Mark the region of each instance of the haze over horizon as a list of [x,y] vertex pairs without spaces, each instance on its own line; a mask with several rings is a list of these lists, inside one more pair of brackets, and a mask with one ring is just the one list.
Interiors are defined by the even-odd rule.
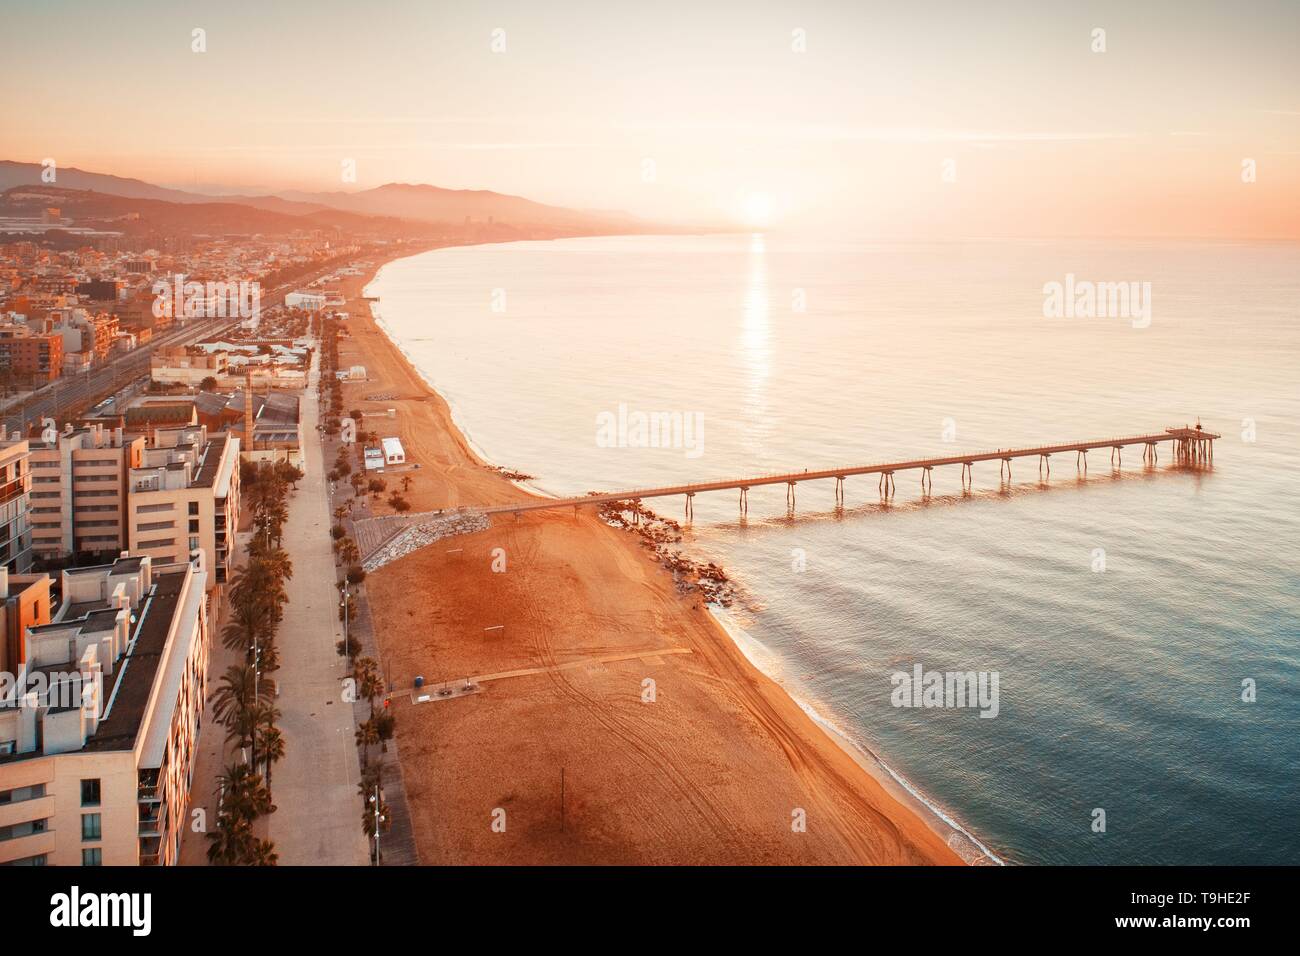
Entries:
[[[59,84],[10,83],[0,93],[0,158],[72,166],[184,189],[266,193],[363,190],[395,181],[497,191],[569,208],[618,210],[649,218],[773,227],[828,227],[911,237],[1048,235],[1300,238],[1300,74],[1291,49],[1300,29],[1300,5],[1268,1],[1242,15],[1195,3],[1082,3],[1066,9],[1010,1],[989,12],[951,1],[904,9],[844,3],[660,4],[651,17],[633,3],[568,2],[563,17],[526,3],[500,2],[461,7],[400,1],[377,11],[328,0],[307,5],[140,3],[120,9],[81,4],[4,3],[10,73],[36,78],[57,62]],[[204,31],[205,53],[193,51],[195,28]],[[355,161],[355,183],[340,174],[345,160]],[[1096,28],[1105,31],[1105,52],[1094,52]],[[1256,181],[1242,181],[1249,161]]]

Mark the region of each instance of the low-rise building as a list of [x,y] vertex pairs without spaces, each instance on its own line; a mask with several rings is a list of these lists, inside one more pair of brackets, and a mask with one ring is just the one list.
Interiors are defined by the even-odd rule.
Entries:
[[188,349],[182,346],[156,349],[151,358],[151,377],[154,382],[166,384],[179,384],[199,386],[208,378],[217,379],[227,374],[227,354],[223,352],[210,352]]
[[319,311],[325,307],[326,297],[324,293],[301,291],[287,293],[284,300],[285,306],[289,308],[296,308],[314,312]]
[[388,465],[405,464],[406,461],[404,449],[399,438],[395,437],[383,437],[381,441],[383,452],[384,465]]
[[[199,423],[208,427],[209,433],[229,429],[241,434],[241,457],[254,463],[287,462],[305,472],[304,446],[300,414],[300,401],[297,395],[272,392],[261,393],[249,389],[246,380],[245,387],[228,395],[201,392],[194,400]],[[251,411],[254,423],[253,434],[249,436],[243,422]]]

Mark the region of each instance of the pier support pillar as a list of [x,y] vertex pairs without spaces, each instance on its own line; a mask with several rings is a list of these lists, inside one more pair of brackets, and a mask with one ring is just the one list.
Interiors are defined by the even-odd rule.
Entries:
[[686,520],[693,520],[693,502],[694,492],[686,492],[685,513]]
[[796,506],[795,482],[791,481],[787,483],[787,508],[792,511]]
[[1050,454],[1040,454],[1039,459],[1039,468],[1040,478],[1043,477],[1044,467],[1046,467],[1046,474],[1049,479],[1050,477]]
[[747,496],[748,488],[742,486],[739,491],[739,508],[742,515],[747,513]]
[[973,462],[962,462],[962,469],[961,478],[963,490],[968,490],[973,484]]
[[844,482],[845,480],[843,476],[836,476],[835,481],[835,496],[836,506],[840,508],[844,507],[844,500],[845,496],[844,489]]

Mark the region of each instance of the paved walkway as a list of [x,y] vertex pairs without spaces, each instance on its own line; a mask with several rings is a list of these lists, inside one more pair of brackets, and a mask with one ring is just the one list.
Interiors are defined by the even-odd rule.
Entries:
[[285,739],[285,757],[273,769],[273,793],[277,811],[270,816],[270,838],[274,841],[281,865],[368,865],[368,845],[361,826],[362,801],[357,789],[360,776],[353,707],[342,700],[343,659],[334,646],[342,638],[335,568],[329,530],[331,523],[322,453],[317,434],[318,413],[315,381],[318,373],[319,349],[301,403],[307,476],[291,499],[283,545],[293,561],[294,574],[279,638],[281,668],[276,674],[281,692],[276,704],[283,714],[279,724]]
[[[242,657],[239,651],[225,648],[220,637],[229,618],[228,591],[224,586],[219,618],[210,614],[211,644],[208,671],[208,698],[205,703],[200,733],[196,746],[195,763],[192,776],[190,812],[201,807],[205,812],[205,831],[195,831],[190,823],[183,830],[179,861],[183,865],[207,865],[207,850],[209,843],[205,836],[206,829],[215,827],[217,816],[217,797],[218,781],[226,766],[234,762],[234,755],[226,741],[226,729],[217,720],[214,713],[213,696],[227,667],[241,663]],[[251,532],[238,530],[235,535],[235,558],[232,572],[244,566]]]

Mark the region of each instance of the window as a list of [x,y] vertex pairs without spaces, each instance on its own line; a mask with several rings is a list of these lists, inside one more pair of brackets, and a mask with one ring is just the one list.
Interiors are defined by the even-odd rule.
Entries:
[[82,814],[82,841],[102,839],[101,826],[101,815],[98,813]]
[[190,501],[188,504],[188,514],[191,516],[197,516],[199,513],[199,503],[196,501]]
[[102,866],[102,848],[95,847],[93,848],[86,848],[82,850],[82,866]]
[[81,780],[81,805],[84,807],[99,806],[101,801],[101,784],[98,778]]
[[200,530],[199,525],[199,519],[190,519],[189,524],[189,531],[191,535],[198,534]]

